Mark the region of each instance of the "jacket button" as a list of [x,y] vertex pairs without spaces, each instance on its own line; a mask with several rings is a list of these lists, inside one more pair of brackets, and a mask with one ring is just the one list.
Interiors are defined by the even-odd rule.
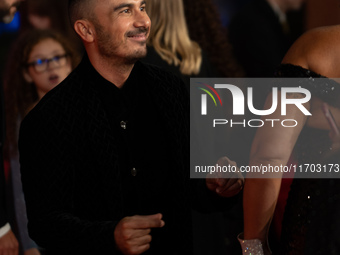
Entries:
[[120,124],[121,128],[126,129],[127,127],[127,122],[125,121],[121,121]]
[[132,168],[131,173],[131,175],[135,177],[137,174],[137,172],[136,168]]

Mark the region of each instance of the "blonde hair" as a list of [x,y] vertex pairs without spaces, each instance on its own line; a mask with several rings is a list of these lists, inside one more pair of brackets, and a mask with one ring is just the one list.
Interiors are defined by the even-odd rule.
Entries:
[[190,39],[184,14],[183,4],[182,0],[147,0],[146,9],[152,23],[148,44],[154,47],[157,53],[170,65],[180,66],[180,72],[185,75],[198,74],[200,70],[202,59],[202,54],[200,46],[195,42]]

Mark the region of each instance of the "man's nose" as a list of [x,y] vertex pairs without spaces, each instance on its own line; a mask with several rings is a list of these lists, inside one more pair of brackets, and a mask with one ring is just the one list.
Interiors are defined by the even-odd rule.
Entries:
[[151,21],[149,17],[146,12],[140,12],[140,11],[136,13],[136,18],[134,24],[135,27],[142,27],[149,28],[151,24]]

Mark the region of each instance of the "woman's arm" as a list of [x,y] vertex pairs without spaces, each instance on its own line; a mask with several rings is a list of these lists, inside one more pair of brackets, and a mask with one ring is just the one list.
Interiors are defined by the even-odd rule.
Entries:
[[[308,118],[298,109],[292,105],[287,106],[287,116],[281,116],[279,109],[270,116],[267,116],[268,119],[294,119],[298,121],[299,125],[294,128],[285,128],[279,125],[271,128],[270,123],[258,129],[252,145],[250,160],[250,166],[269,165],[276,166],[285,165],[289,158],[298,137],[304,125],[310,126],[321,129],[329,129],[328,122],[319,120],[325,119],[320,106],[323,101],[314,97],[310,102],[304,105],[313,115],[313,117]],[[339,77],[339,60],[340,50],[337,46],[340,41],[340,26],[327,27],[319,28],[308,31],[297,40],[287,53],[282,62],[283,63],[296,65],[323,75],[327,77]],[[244,239],[259,239],[266,245],[269,226],[273,215],[281,183],[281,173],[275,176],[275,178],[259,179],[251,179],[251,175],[247,176],[244,189]],[[339,110],[331,107],[331,110],[334,115],[337,123],[340,115]],[[266,109],[272,105],[268,98],[266,104]],[[270,252],[268,246],[264,246],[265,254]],[[298,96],[298,94],[293,94],[289,96]]]
[[[265,119],[295,119],[299,124],[295,127],[284,127],[277,122],[273,127],[271,122],[267,122],[264,126],[258,129],[252,145],[250,157],[250,166],[285,166],[290,156],[297,139],[307,119],[305,115],[294,105],[287,105],[287,115],[281,116],[281,106],[273,113]],[[266,246],[269,226],[273,215],[281,183],[282,173],[269,176],[268,174],[264,175],[260,173],[249,173],[246,177],[244,192],[244,239],[260,239]],[[265,104],[265,109],[271,108],[272,100],[272,95],[269,95]],[[304,97],[304,95],[298,94],[288,94],[289,98],[296,97]],[[309,103],[304,104],[307,110],[310,108]],[[280,99],[277,106],[281,105]],[[280,91],[277,97],[281,97]]]

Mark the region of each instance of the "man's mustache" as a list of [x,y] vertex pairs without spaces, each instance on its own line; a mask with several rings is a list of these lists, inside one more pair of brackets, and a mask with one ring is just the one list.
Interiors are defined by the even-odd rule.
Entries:
[[131,31],[127,32],[126,36],[127,35],[129,37],[135,36],[141,34],[145,33],[146,35],[149,30],[149,28],[144,28],[142,27],[135,30],[136,31]]

